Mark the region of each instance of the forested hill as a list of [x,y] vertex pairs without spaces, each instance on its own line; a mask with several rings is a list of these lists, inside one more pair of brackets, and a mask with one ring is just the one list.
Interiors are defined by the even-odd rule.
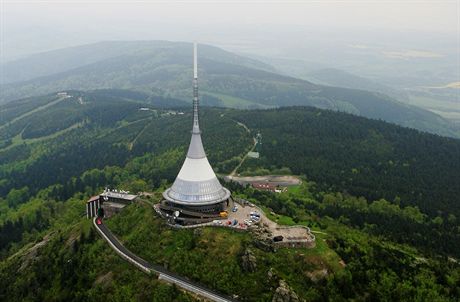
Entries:
[[318,183],[323,190],[331,189],[346,192],[373,200],[384,198],[402,205],[415,205],[432,216],[440,214],[445,218],[451,213],[460,218],[460,140],[441,137],[395,126],[387,123],[358,117],[347,114],[308,108],[291,107],[274,110],[265,110],[234,112],[234,119],[246,124],[249,128],[262,134],[261,158],[246,161],[242,168],[249,173],[256,173],[262,169],[271,170],[287,167],[295,174],[303,174]]
[[[247,170],[289,168],[295,174],[305,175],[325,188],[330,188],[375,200],[381,198],[396,200],[403,205],[415,205],[431,216],[453,214],[460,218],[460,188],[458,184],[460,169],[460,141],[420,132],[379,121],[362,118],[348,114],[305,107],[292,107],[278,109],[247,111],[223,109],[203,109],[204,137],[211,161],[216,164],[219,173],[229,172],[238,161],[237,157],[250,146],[251,136],[231,120],[242,122],[255,132],[260,131],[263,136],[261,159],[246,161],[242,168]],[[52,95],[9,103],[0,107],[3,122],[0,126],[0,192],[5,196],[13,188],[19,189],[26,186],[35,191],[58,182],[64,182],[88,169],[108,165],[123,165],[128,158],[142,155],[147,152],[163,152],[170,148],[184,147],[187,143],[189,120],[188,114],[178,115],[181,110],[187,113],[189,109],[184,101],[154,97],[142,93],[119,90],[99,90],[91,92],[70,91],[67,99]],[[184,108],[171,114],[161,109],[168,105]],[[107,152],[97,152],[102,144]],[[44,170],[48,171],[47,176],[39,176]],[[219,117],[220,112],[224,112],[224,117]]]
[[[201,120],[203,143],[214,170],[222,176],[231,172],[253,145],[253,137],[259,130],[262,136],[261,159],[247,159],[239,171],[243,174],[266,173],[293,173],[301,175],[303,184],[280,194],[259,191],[232,183],[226,184],[234,196],[250,200],[265,209],[270,218],[281,224],[302,224],[312,228],[317,239],[317,248],[266,250],[251,233],[242,233],[223,228],[207,228],[196,230],[171,230],[155,213],[151,205],[159,200],[165,187],[169,186],[179,171],[189,142],[192,117],[190,106],[179,108],[165,108],[165,104],[181,105],[181,100],[153,97],[144,93],[116,90],[91,91],[69,91],[69,98],[53,94],[0,106],[0,112],[5,120],[0,126],[0,301],[126,301],[194,301],[193,297],[144,274],[119,258],[97,234],[84,214],[86,200],[107,186],[137,192],[155,192],[105,222],[130,250],[150,261],[226,294],[237,294],[242,301],[272,300],[282,278],[303,299],[314,301],[369,301],[374,299],[392,301],[456,301],[460,293],[458,285],[460,281],[459,186],[460,141],[419,132],[383,122],[332,111],[302,107],[250,111],[224,108],[201,108]],[[250,270],[242,264],[249,253],[256,257],[257,265]],[[239,122],[250,128],[250,133]]]
[[[184,152],[189,138],[189,129],[191,125],[189,106],[176,99],[147,96],[141,93],[116,90],[100,90],[91,92],[69,91],[67,97],[62,97],[55,94],[9,103],[0,107],[0,113],[4,119],[0,126],[0,196],[7,196],[11,190],[27,187],[27,191],[33,194],[46,187],[55,184],[69,191],[65,185],[70,179],[92,168],[102,168],[107,165],[123,166],[129,159],[149,153],[159,154],[171,150]],[[213,112],[204,111],[202,115],[202,125],[208,129],[203,139],[210,150],[209,160],[227,172],[233,165],[224,169],[226,159],[239,155],[249,148],[252,140],[245,130],[229,119],[222,118]],[[161,109],[172,105],[176,106],[187,105],[181,109]],[[177,172],[172,170],[166,179],[171,180]],[[221,139],[226,133],[231,135],[226,141]],[[63,196],[71,196],[74,192],[66,192]],[[178,166],[181,162],[175,162],[174,167]],[[9,202],[15,204],[22,201]],[[154,183],[159,184],[161,179]]]
[[[179,42],[153,41],[127,41],[125,42],[105,42],[54,51],[35,55],[29,58],[7,63],[3,67],[6,81],[1,87],[0,102],[62,90],[75,89],[81,90],[122,88],[141,91],[150,95],[177,98],[190,101],[191,44]],[[367,117],[384,120],[398,124],[448,136],[459,136],[460,132],[454,125],[435,114],[425,110],[403,104],[385,95],[368,91],[317,85],[313,83],[279,74],[270,66],[258,61],[236,55],[213,46],[199,45],[199,71],[202,96],[208,104],[236,108],[269,108],[283,106],[302,105],[348,112]]]

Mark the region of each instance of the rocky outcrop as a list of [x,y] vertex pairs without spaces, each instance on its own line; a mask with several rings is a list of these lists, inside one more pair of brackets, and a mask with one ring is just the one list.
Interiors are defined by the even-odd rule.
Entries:
[[253,242],[254,246],[255,246],[260,249],[267,252],[273,252],[274,248],[272,244],[272,234],[268,227],[264,227],[262,225],[262,227],[252,230],[254,237]]
[[246,250],[242,257],[242,267],[244,271],[249,272],[255,272],[257,268],[257,260],[253,253],[250,249],[246,249]]
[[276,290],[274,295],[272,299],[272,302],[300,302],[299,298],[296,293],[292,290],[284,280],[280,280],[279,282],[279,286]]
[[275,279],[276,281],[277,276],[274,269],[272,268],[271,267],[267,273],[268,280],[271,281]]
[[272,244],[272,240],[267,238],[266,239],[254,238],[253,242],[254,246],[266,252],[274,252],[275,250]]
[[23,261],[19,269],[19,272],[23,270],[27,267],[38,257],[38,253],[40,249],[48,243],[54,234],[54,232],[51,233],[46,235],[43,239],[43,240],[37,243],[27,250],[27,251],[24,255]]

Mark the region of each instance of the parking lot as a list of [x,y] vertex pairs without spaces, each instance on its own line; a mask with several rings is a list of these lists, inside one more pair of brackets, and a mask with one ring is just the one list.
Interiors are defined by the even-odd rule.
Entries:
[[[255,207],[251,207],[247,205],[243,206],[238,203],[234,202],[234,203],[230,205],[228,213],[228,220],[232,221],[236,219],[239,223],[244,223],[245,220],[249,220],[251,219],[250,214],[252,212],[257,212],[262,216],[263,214]],[[235,205],[237,207],[237,211],[233,212],[232,210]]]
[[[265,216],[264,212],[257,207],[248,205],[244,206],[240,204],[235,202],[234,204],[230,204],[229,211],[228,210],[229,215],[227,219],[222,221],[224,225],[228,221],[233,221],[236,219],[240,228],[247,228],[241,226],[240,223],[244,225],[244,220],[251,220],[251,213],[257,212],[260,216],[260,221],[257,223],[251,223],[251,225],[256,225],[263,226],[269,229],[273,237],[279,236],[283,236],[285,241],[294,240],[302,240],[314,238],[314,237],[309,231],[309,229],[302,226],[292,226],[290,227],[279,225],[275,222],[269,219]],[[236,204],[237,211],[233,213],[232,209]]]

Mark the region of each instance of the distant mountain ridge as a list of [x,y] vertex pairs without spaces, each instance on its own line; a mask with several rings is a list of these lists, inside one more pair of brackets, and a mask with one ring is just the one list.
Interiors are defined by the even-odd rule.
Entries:
[[[188,45],[188,43],[182,42],[156,41],[103,41],[101,42],[54,50],[35,54],[23,59],[11,61],[1,65],[3,69],[5,76],[0,84],[4,84],[27,81],[36,78],[59,73],[70,70],[97,62],[124,56],[142,56],[142,54],[150,54],[154,51],[163,51],[175,47]],[[269,65],[256,60],[250,59],[227,52],[218,48],[204,45],[200,45],[200,52],[206,52],[206,57],[211,59],[217,57],[221,60],[231,63],[246,64],[251,67],[274,71],[274,68]]]
[[350,73],[346,71],[334,68],[324,68],[322,69],[314,70],[308,73],[305,77],[305,79],[315,82],[315,83],[353,89],[357,89],[370,91],[382,93],[397,99],[402,96],[402,92],[380,83],[357,75]]
[[[191,93],[191,44],[183,42],[153,41],[131,41],[129,42],[104,42],[38,54],[22,60],[8,63],[3,67],[6,75],[0,98],[0,103],[16,99],[44,94],[62,90],[126,89],[140,91],[150,95],[176,98],[189,101]],[[248,109],[287,106],[310,106],[347,112],[371,118],[384,120],[404,126],[447,136],[460,137],[460,131],[449,122],[437,115],[422,109],[403,104],[383,94],[360,90],[319,85],[303,80],[279,74],[271,66],[253,59],[242,57],[212,46],[199,45],[199,68],[202,97],[210,105]]]

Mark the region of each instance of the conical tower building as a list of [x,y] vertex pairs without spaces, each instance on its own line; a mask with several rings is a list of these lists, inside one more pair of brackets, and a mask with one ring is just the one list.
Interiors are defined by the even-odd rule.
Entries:
[[201,139],[201,131],[199,125],[199,108],[198,85],[197,58],[197,46],[195,42],[194,47],[194,61],[193,96],[193,122],[190,143],[186,157],[181,169],[172,186],[163,193],[164,201],[161,207],[166,210],[176,210],[190,216],[199,216],[203,217],[203,214],[212,215],[218,215],[220,211],[225,210],[230,196],[230,191],[222,186],[216,176],[206,156]]

